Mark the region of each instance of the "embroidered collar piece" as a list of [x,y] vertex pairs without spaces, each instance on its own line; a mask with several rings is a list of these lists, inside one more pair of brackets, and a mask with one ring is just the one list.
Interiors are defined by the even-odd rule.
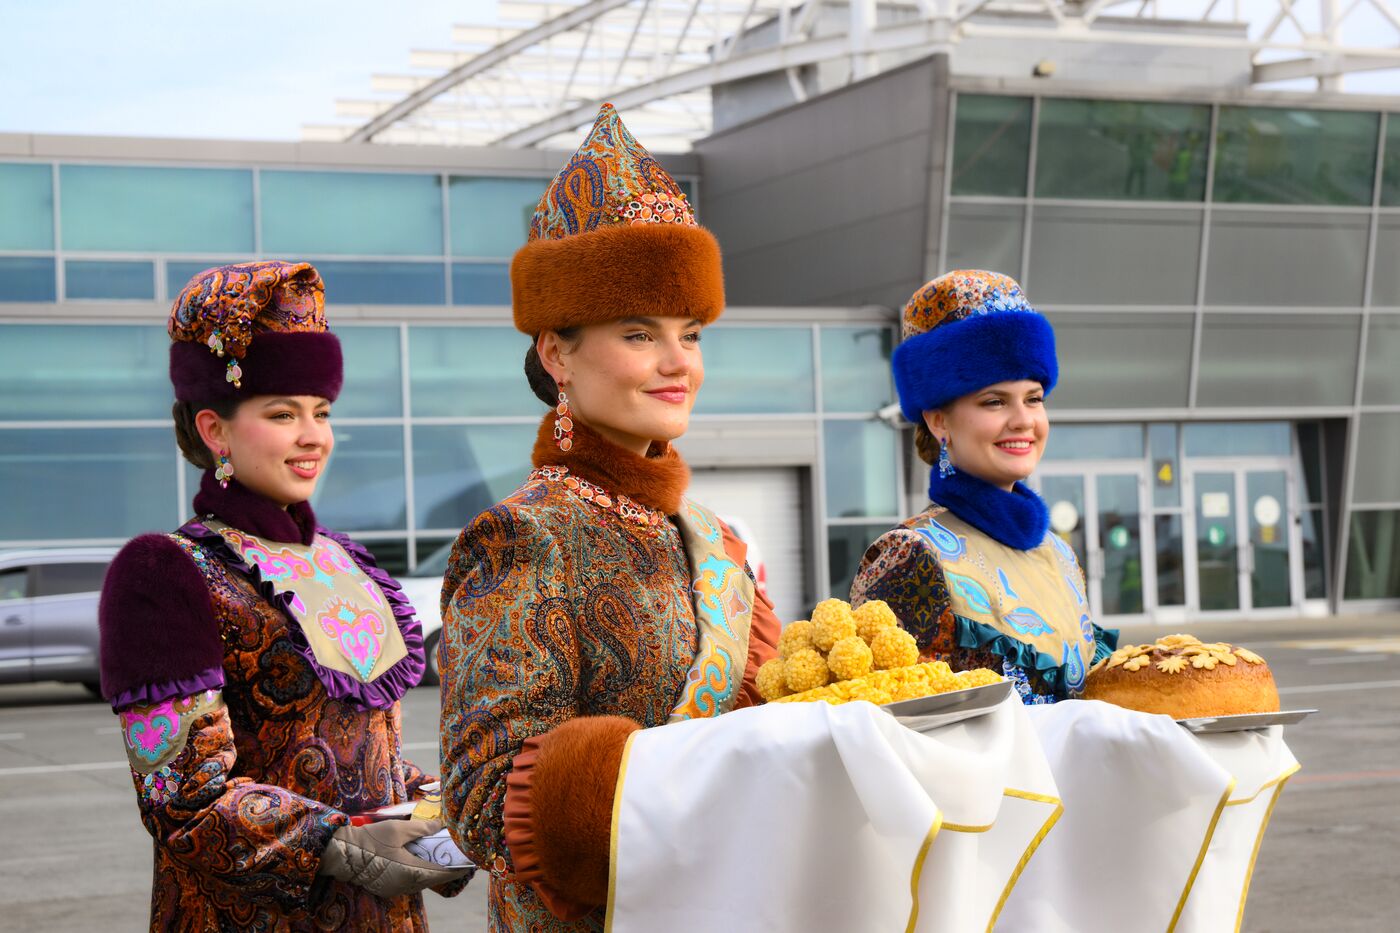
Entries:
[[655,527],[667,522],[667,517],[663,512],[648,507],[622,494],[613,494],[594,483],[571,474],[567,465],[546,465],[536,469],[529,475],[529,482],[540,481],[558,483],[580,498],[605,511],[613,512],[629,522],[644,526]]

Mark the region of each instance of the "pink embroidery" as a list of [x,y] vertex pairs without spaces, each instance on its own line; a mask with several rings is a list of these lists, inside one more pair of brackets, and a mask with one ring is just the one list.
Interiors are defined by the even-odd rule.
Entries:
[[384,637],[388,629],[383,618],[372,610],[361,610],[339,598],[333,598],[317,620],[323,632],[334,640],[339,651],[352,665],[363,680],[368,680],[370,674],[382,653]]

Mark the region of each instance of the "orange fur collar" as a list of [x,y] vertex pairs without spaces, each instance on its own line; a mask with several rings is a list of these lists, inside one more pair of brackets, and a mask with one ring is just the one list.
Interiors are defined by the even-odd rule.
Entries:
[[581,478],[597,484],[611,493],[625,495],[642,504],[670,515],[677,513],[690,479],[690,469],[674,447],[664,442],[654,442],[645,458],[610,442],[574,416],[573,447],[568,453],[559,449],[553,437],[554,412],[550,412],[542,420],[532,454],[533,466],[564,465]]

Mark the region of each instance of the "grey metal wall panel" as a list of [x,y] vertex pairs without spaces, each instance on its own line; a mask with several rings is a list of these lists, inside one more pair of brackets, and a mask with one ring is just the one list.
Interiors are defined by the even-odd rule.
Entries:
[[898,307],[924,279],[929,206],[942,192],[931,192],[931,164],[942,161],[944,77],[931,58],[702,140],[696,146],[703,178],[700,220],[716,234],[724,250],[728,298],[734,304],[884,304]]

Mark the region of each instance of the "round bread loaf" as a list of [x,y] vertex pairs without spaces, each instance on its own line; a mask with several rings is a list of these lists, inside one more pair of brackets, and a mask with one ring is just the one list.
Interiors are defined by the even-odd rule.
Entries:
[[1121,647],[1089,672],[1082,698],[1097,699],[1142,712],[1165,714],[1177,719],[1279,711],[1279,694],[1265,659],[1248,650],[1223,643],[1204,643],[1190,635],[1170,635],[1153,644]]

